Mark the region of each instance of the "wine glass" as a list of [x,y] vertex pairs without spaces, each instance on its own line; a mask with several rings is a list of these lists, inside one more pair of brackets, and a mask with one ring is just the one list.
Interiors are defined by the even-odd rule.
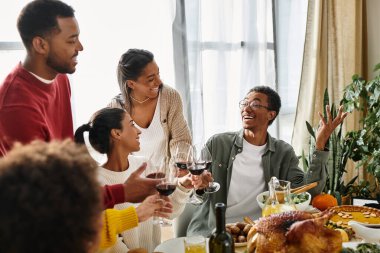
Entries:
[[[197,176],[201,175],[205,169],[206,168],[206,164],[203,162],[202,161],[203,157],[201,154],[202,152],[200,147],[199,149],[199,145],[195,145],[192,147],[193,151],[193,165],[190,167],[188,167],[188,170],[192,175]],[[195,205],[199,205],[203,203],[203,200],[199,197],[198,197],[196,193],[196,189],[193,189],[192,195],[191,196],[188,202]]]
[[160,168],[161,164],[157,165],[153,164],[150,160],[147,160],[147,166],[145,170],[145,177],[148,178],[154,179],[163,178],[165,175],[161,172],[159,170],[159,166]]
[[174,156],[174,162],[177,167],[179,171],[179,178],[188,174],[188,167],[191,167],[193,163],[193,147],[189,144],[185,142],[181,142],[177,144],[176,150]]
[[[209,170],[211,166],[212,162],[212,157],[210,152],[207,147],[204,145],[200,147],[198,147],[198,151],[196,150],[194,151],[196,154],[195,162],[194,160],[195,165],[193,170],[189,170],[191,174],[197,175],[201,175],[205,170]],[[216,182],[212,181],[211,183],[210,181],[208,187],[204,188],[204,192],[207,193],[213,193],[217,192],[220,188],[220,184]],[[197,149],[197,147],[194,148]]]
[[[157,191],[159,192],[160,196],[168,196],[172,194],[175,190],[177,185],[178,175],[178,171],[176,167],[175,168],[174,163],[170,162],[168,157],[166,157],[162,159],[162,160],[156,171],[155,176],[156,179],[160,179],[160,181],[156,186]],[[162,226],[171,226],[172,224],[170,221],[160,217],[155,216],[153,219],[153,223],[155,224],[159,224]]]

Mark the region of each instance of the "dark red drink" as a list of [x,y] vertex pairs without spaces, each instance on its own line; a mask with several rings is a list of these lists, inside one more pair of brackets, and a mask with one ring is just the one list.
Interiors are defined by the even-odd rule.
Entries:
[[160,184],[159,183],[156,187],[157,190],[161,195],[168,196],[172,194],[176,188],[176,185],[172,184],[164,183]]
[[190,168],[191,166],[192,168],[192,164],[191,162],[187,163],[189,162],[176,162],[176,166],[180,169],[182,170],[186,170]]
[[194,175],[198,175],[202,174],[206,167],[206,163],[204,162],[200,162],[202,163],[195,163],[195,166],[194,166],[190,168],[189,167],[189,172]]

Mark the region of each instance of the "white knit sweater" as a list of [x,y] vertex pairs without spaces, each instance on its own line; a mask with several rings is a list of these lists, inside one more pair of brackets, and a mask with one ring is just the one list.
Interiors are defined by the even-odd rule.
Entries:
[[[139,223],[138,227],[123,232],[121,237],[119,237],[116,244],[112,247],[98,252],[107,253],[124,253],[129,251],[129,249],[140,248],[144,248],[148,250],[148,252],[153,252],[154,248],[161,242],[161,232],[160,225],[154,225],[152,217],[144,222]],[[130,175],[133,172],[141,165],[143,161],[141,157],[131,155],[128,157],[129,167],[126,171],[120,172],[111,171],[102,167],[98,167],[98,178],[102,186],[103,185],[109,185],[123,183]],[[185,189],[179,185],[170,197],[173,205],[173,213],[170,218],[174,218],[180,214],[183,210],[191,192]],[[123,209],[132,205],[137,206],[139,204],[124,203],[122,204],[115,205],[114,209]]]

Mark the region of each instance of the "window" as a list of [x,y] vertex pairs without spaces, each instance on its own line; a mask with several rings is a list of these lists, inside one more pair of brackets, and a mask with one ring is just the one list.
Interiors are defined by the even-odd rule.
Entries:
[[240,112],[238,103],[254,85],[269,85],[275,88],[275,76],[273,29],[272,1],[247,1],[239,0],[231,1],[225,0],[221,1],[217,0],[202,1],[184,0],[186,23],[186,33],[187,51],[183,57],[187,57],[189,66],[189,85],[192,120],[193,139],[195,143],[204,141],[214,134],[227,131],[234,131],[241,128]]
[[182,25],[184,32],[180,33],[175,39],[174,47],[182,47],[184,43],[175,43],[179,41],[185,41],[186,50],[177,50],[176,58],[183,58],[188,65],[188,75],[179,79],[183,72],[176,72],[176,79],[182,80],[179,85],[185,84],[187,91],[191,94],[188,98],[182,93],[185,98],[185,107],[189,110],[191,126],[195,143],[204,141],[214,134],[227,131],[234,131],[241,128],[241,121],[238,103],[246,94],[249,89],[257,85],[268,85],[277,90],[282,98],[282,108],[277,120],[270,126],[269,131],[272,136],[282,139],[290,144],[297,101],[302,61],[304,37],[306,25],[307,1],[273,0],[246,1],[242,0],[210,0],[206,1],[194,0],[177,0],[177,4],[184,6],[182,13],[176,15],[183,15],[186,19],[176,23],[174,27]]

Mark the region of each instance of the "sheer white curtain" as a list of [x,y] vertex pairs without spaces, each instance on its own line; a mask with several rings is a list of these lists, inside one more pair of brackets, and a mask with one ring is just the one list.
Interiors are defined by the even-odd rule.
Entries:
[[275,79],[272,12],[272,1],[268,0],[249,1],[245,0],[210,0],[206,1],[194,0],[185,0],[186,29],[187,45],[187,54],[189,65],[189,79],[193,137],[194,143],[206,141],[211,135],[220,132],[237,130],[241,128],[240,112],[238,103],[253,86],[260,85],[269,85],[275,88]]
[[[297,105],[297,100],[299,92],[305,40],[306,24],[307,19],[308,1],[302,0],[275,0],[275,23],[276,45],[277,79],[277,90],[281,97],[282,103],[282,107],[279,116],[277,120],[278,124],[278,133],[279,138],[291,144]],[[294,138],[299,137],[295,134]]]

